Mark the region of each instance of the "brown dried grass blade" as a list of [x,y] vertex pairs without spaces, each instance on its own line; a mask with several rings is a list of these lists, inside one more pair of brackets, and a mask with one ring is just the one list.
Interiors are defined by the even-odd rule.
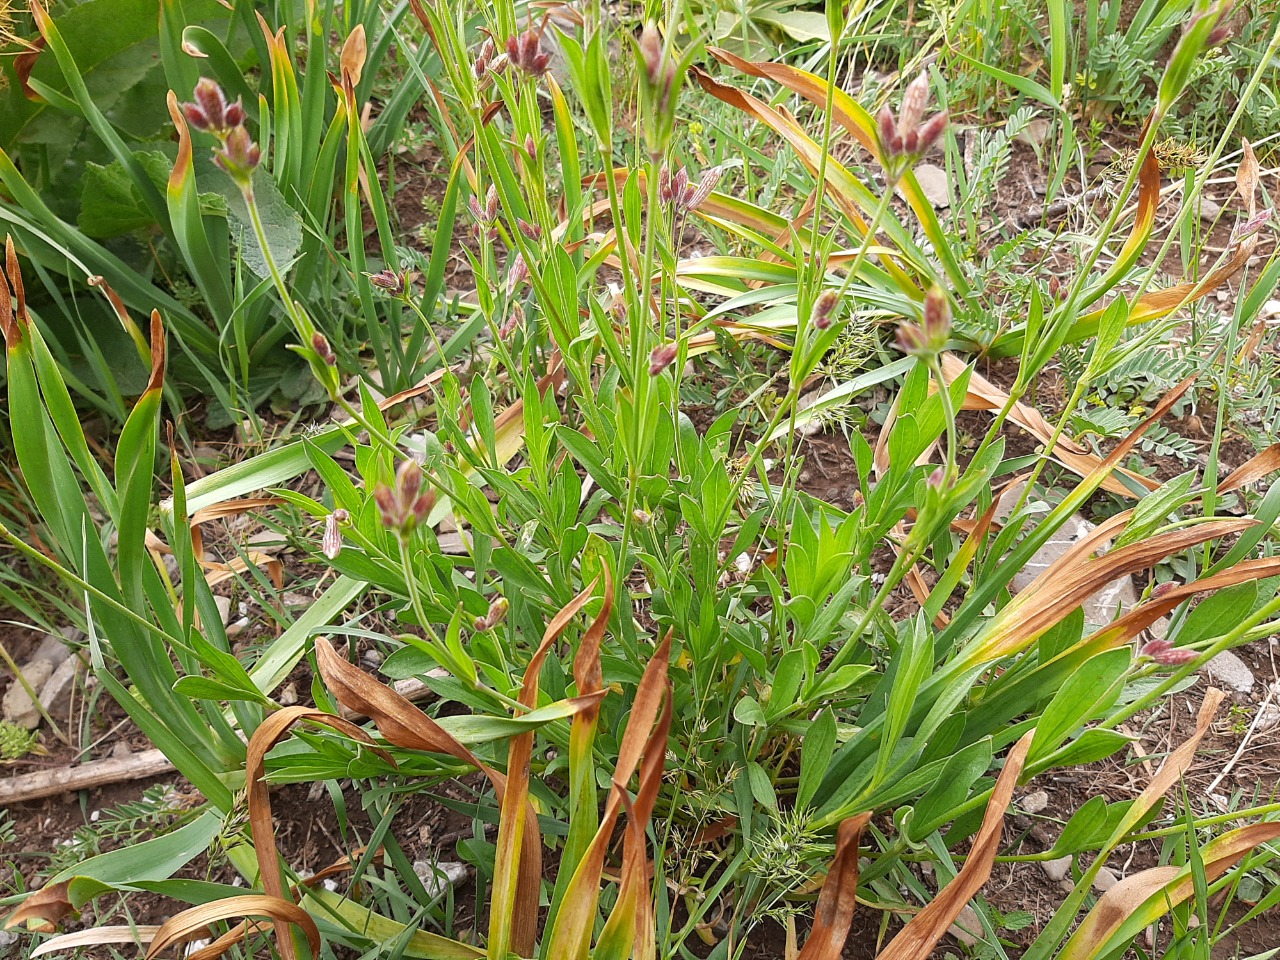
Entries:
[[[1188,867],[1164,866],[1144,870],[1122,880],[1104,893],[1068,941],[1057,960],[1091,960],[1117,945],[1117,935],[1130,936],[1195,894],[1194,880]],[[1201,852],[1206,878],[1210,882],[1221,876],[1257,845],[1280,837],[1280,822],[1263,822],[1249,825],[1229,832],[1208,843]]]
[[1220,493],[1233,491],[1258,480],[1280,469],[1280,443],[1274,443],[1244,463],[1225,478],[1217,489]]
[[876,960],[916,960],[926,957],[951,926],[964,907],[987,881],[1000,846],[1004,817],[1031,745],[1035,731],[1028,731],[1010,750],[992,793],[983,822],[962,868],[953,880],[898,933]]
[[862,833],[872,816],[869,811],[845,819],[838,828],[835,854],[817,902],[813,926],[803,948],[797,955],[797,960],[838,960],[848,935],[857,903],[858,865],[859,849]]
[[[600,885],[606,854],[626,793],[612,790],[594,838],[575,870],[550,934],[548,955],[569,960],[586,957],[596,915]],[[650,659],[636,691],[631,713],[619,747],[613,782],[626,786],[654,736],[652,732],[659,721],[659,710],[667,711],[667,680],[672,632],[668,631]]]
[[319,952],[321,936],[313,919],[297,905],[278,897],[254,894],[227,898],[187,909],[166,921],[157,932],[145,956],[147,960],[151,960],[171,945],[183,943],[206,933],[210,925],[218,921],[249,916],[269,918],[275,926],[277,947],[282,955],[296,956],[290,925],[303,930],[313,955]]
[[[512,737],[509,745],[506,792],[502,797],[490,915],[489,953],[491,957],[504,958],[509,950],[523,957],[532,955],[537,937],[537,914],[542,865],[542,850],[540,830],[528,804],[530,765],[535,732],[529,731]],[[529,710],[536,709],[541,668],[548,652],[574,618],[591,599],[598,581],[593,580],[586,588],[555,615],[544,631],[543,639],[526,668],[518,701]]]
[[[268,899],[292,905],[285,890],[274,834],[269,788],[263,778],[266,754],[286,735],[294,724],[303,721],[329,727],[366,744],[394,767],[394,760],[355,724],[313,708],[297,706],[285,708],[267,717],[251,737],[246,749],[246,777],[250,828],[260,872],[260,880]],[[296,960],[296,950],[286,922],[277,919],[275,925],[278,947],[285,960]]]
[[121,943],[143,946],[149,943],[160,929],[158,925],[144,925],[122,926],[102,926],[57,936],[37,946],[28,956],[28,960],[54,953],[69,951],[82,947]]

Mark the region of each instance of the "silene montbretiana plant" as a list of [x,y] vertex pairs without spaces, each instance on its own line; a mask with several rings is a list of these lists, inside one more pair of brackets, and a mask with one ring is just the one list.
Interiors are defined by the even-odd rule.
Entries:
[[[230,299],[197,305],[182,320],[218,337],[225,361],[254,366],[236,325],[249,317],[307,365],[331,420],[190,483],[167,418],[185,402],[165,374],[194,344],[159,298],[146,336],[119,306],[151,370],[104,466],[79,417],[67,365],[25,298],[22,270],[48,278],[36,194],[10,190],[12,237],[1,295],[13,452],[43,534],[40,549],[2,531],[26,564],[55,573],[83,616],[96,677],[204,798],[160,836],[62,869],[22,902],[7,922],[44,937],[100,894],[146,890],[189,905],[158,927],[102,926],[45,939],[37,954],[88,944],[143,943],[150,957],[200,938],[199,960],[242,949],[300,957],[557,958],[741,957],[777,923],[781,954],[806,960],[841,957],[858,909],[879,932],[859,955],[922,960],[950,933],[1004,956],[999,917],[975,900],[1006,851],[1005,817],[1018,787],[1049,773],[1125,755],[1128,722],[1181,691],[1209,657],[1277,630],[1280,566],[1271,531],[1280,514],[1276,448],[1221,470],[1230,384],[1250,358],[1249,335],[1280,274],[1259,161],[1234,132],[1280,50],[1275,23],[1202,163],[1170,191],[1156,148],[1195,92],[1192,78],[1232,30],[1230,5],[1183,1],[1130,161],[1068,236],[1023,229],[1007,243],[1053,251],[1055,267],[1011,276],[999,253],[970,243],[979,208],[1015,139],[1011,126],[967,166],[959,84],[921,49],[902,52],[894,80],[870,81],[879,6],[762,4],[749,38],[719,46],[714,4],[580,5],[444,2],[308,4],[306,24],[259,29],[269,49],[241,73],[236,32],[177,25],[185,5],[164,0],[175,152],[156,214],[199,284]],[[1273,796],[1223,817],[1156,822],[1223,699],[1209,689],[1192,735],[1170,752],[1137,798],[1082,806],[1037,859],[1073,857],[1075,886],[1020,953],[1031,960],[1117,956],[1165,914],[1201,916],[1214,895],[1263,869],[1280,824]],[[221,624],[213,587],[231,576],[269,588],[269,560],[246,550],[229,565],[206,552],[201,526],[253,511],[286,532],[315,601],[267,639],[236,647]],[[1110,374],[1170,337],[1220,289],[1236,295],[1194,374],[1170,386],[1103,450],[1068,429]],[[395,243],[378,108],[430,115],[449,174],[436,245],[414,254]],[[413,868],[395,814],[411,798],[459,778],[475,833],[457,845],[477,880],[475,928],[456,925],[452,893]],[[371,841],[319,873],[300,875],[276,842],[272,787],[325,782],[342,818],[354,794],[373,823]],[[971,67],[1046,111],[1038,149],[1066,169],[1083,148],[1065,66],[1090,29],[1087,12],[1050,0],[1045,83],[989,62]],[[1214,384],[1219,413],[1205,465],[1161,482],[1141,460],[1142,438]],[[1184,838],[1163,861],[1092,903],[1091,884],[1116,849],[1136,836]],[[1226,238],[1214,248],[1194,227],[1197,197],[1238,142]],[[115,128],[69,72],[56,18],[32,3],[41,36],[73,89],[49,106],[78,110],[108,144]],[[204,190],[223,194],[243,229],[206,250]],[[1152,570],[1151,586],[1123,610],[1086,603],[1104,586]],[[239,874],[241,886],[181,876],[206,851]],[[1075,375],[1055,404],[1036,404],[1045,373],[1070,360]],[[278,197],[300,212],[304,240],[281,249]],[[1044,559],[1082,510],[1104,504],[1104,519]],[[1193,267],[1182,283],[1160,285],[1159,265],[1174,246]],[[285,702],[283,684],[301,664],[312,678],[307,705]],[[801,45],[745,60],[776,29]],[[839,483],[810,482],[837,445]],[[948,204],[925,184],[952,166]],[[410,680],[433,695],[425,708],[401,695]],[[369,72],[402,71],[386,96]],[[217,273],[228,249],[251,272]],[[309,42],[301,90],[290,57]]]

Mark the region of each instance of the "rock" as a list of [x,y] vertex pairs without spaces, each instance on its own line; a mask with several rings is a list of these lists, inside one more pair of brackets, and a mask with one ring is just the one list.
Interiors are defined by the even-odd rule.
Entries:
[[[4,719],[27,730],[34,730],[38,725],[41,718],[35,703],[20,680],[14,678],[0,703],[0,713]],[[32,691],[38,693],[53,673],[53,665],[47,660],[42,659],[33,661],[21,668],[21,672]]]
[[1041,862],[1041,868],[1049,879],[1056,882],[1066,880],[1070,874],[1073,858],[1071,854],[1060,858]]
[[1206,670],[1211,678],[1237,692],[1246,693],[1252,689],[1255,679],[1251,670],[1234,652],[1227,650],[1216,655],[1206,663]]
[[1014,139],[1025,143],[1037,149],[1045,142],[1050,126],[1049,120],[1044,119],[1036,119],[1028,123],[1025,128],[1016,135]]
[[298,703],[298,695],[296,683],[290,682],[281,687],[278,699],[282,706],[292,706]]
[[1265,731],[1273,729],[1280,725],[1280,705],[1273,703],[1264,703],[1258,711],[1257,726],[1258,731]]
[[1022,798],[1020,805],[1023,811],[1029,814],[1036,814],[1041,812],[1047,808],[1049,802],[1049,798],[1047,792],[1043,790],[1038,790]]
[[950,183],[948,175],[944,169],[932,164],[919,164],[913,169],[924,197],[937,209],[944,209],[950,206]]
[[[1095,525],[1076,514],[1069,518],[1012,578],[1011,586],[1015,594],[1025,589],[1046,570],[1095,529]],[[1109,583],[1083,603],[1086,621],[1096,627],[1111,623],[1117,616],[1126,612],[1139,600],[1131,577],[1125,575]],[[1023,489],[1021,483],[1012,486],[1000,496],[994,517],[1002,523],[1011,516]]]
[[113,759],[127,759],[132,756],[132,752],[127,741],[121,740],[115,743],[112,748],[111,755]]
[[230,623],[232,612],[232,603],[229,597],[215,595],[214,601],[221,617],[222,623],[224,627]]
[[55,717],[66,714],[69,708],[71,695],[75,687],[75,682],[82,669],[83,665],[79,658],[68,658],[58,665],[40,690],[39,701],[47,713]]
[[956,939],[967,946],[974,946],[980,941],[983,930],[979,916],[971,905],[966,904],[957,915],[956,920],[948,929],[948,933]]
[[471,534],[463,530],[438,536],[438,542],[441,552],[447,555],[463,555],[469,553],[471,544]]
[[381,652],[371,648],[364,651],[361,656],[362,661],[367,665],[376,668],[382,664],[384,658]]
[[73,627],[64,627],[56,634],[44,636],[36,649],[29,658],[30,662],[41,660],[46,660],[55,668],[70,657],[71,653],[70,644],[75,644],[84,639],[84,634]]
[[444,895],[450,887],[456,887],[466,880],[468,873],[466,865],[462,863],[442,861],[434,863],[426,861],[415,861],[411,867],[422,882],[430,898],[435,899]]
[[1261,317],[1268,320],[1280,320],[1280,300],[1271,299],[1265,302],[1262,307],[1260,313]]
[[1100,868],[1093,881],[1092,885],[1095,890],[1099,892],[1104,892],[1112,888],[1118,883],[1120,878],[1109,867]]
[[18,935],[7,931],[0,931],[0,954],[6,948],[15,943],[18,939]]
[[1221,216],[1223,209],[1222,205],[1211,198],[1202,195],[1199,199],[1199,213],[1200,219],[1206,223],[1214,223]]

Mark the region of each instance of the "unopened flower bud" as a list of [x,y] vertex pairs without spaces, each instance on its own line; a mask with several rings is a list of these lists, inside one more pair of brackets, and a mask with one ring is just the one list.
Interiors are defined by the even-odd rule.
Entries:
[[1176,647],[1169,640],[1160,639],[1148,642],[1140,649],[1139,654],[1145,657],[1149,657],[1157,663],[1166,666],[1179,666],[1195,660],[1198,655],[1194,650]]
[[951,313],[949,301],[944,290],[935,283],[927,292],[924,307],[924,329],[931,342],[943,346],[951,333]]
[[227,101],[220,85],[214,79],[201,77],[192,93],[208,126],[197,127],[207,132],[224,131],[237,124],[228,123],[226,115]]
[[547,72],[550,62],[550,55],[542,50],[540,40],[540,32],[531,27],[522,34],[509,38],[506,45],[508,61],[531,77],[539,77]]
[[661,167],[658,174],[658,196],[661,203],[668,204],[672,203],[674,197],[672,183],[672,177],[670,167],[665,161]]
[[929,81],[926,73],[921,73],[908,86],[904,93],[900,109],[898,128],[899,132],[912,131],[918,128],[923,118],[929,97]]
[[332,366],[336,364],[337,359],[326,337],[321,332],[315,332],[312,338],[312,348],[323,363],[327,365]]
[[934,469],[929,475],[927,479],[928,486],[936,490],[943,490],[945,482],[945,472],[943,467],[939,466]]
[[537,157],[537,145],[532,135],[527,133],[524,145],[524,151],[530,160],[536,161]]
[[496,53],[496,48],[492,38],[487,38],[482,45],[474,63],[474,74],[477,79],[481,79],[485,76]]
[[500,596],[493,600],[486,615],[475,620],[475,627],[477,631],[484,631],[489,630],[501,623],[506,618],[510,604],[506,598]]
[[1157,600],[1166,596],[1178,589],[1179,585],[1176,581],[1166,581],[1155,585],[1150,594],[1150,599]]
[[225,171],[238,181],[248,181],[261,160],[261,151],[257,144],[253,142],[244,126],[236,126],[226,136],[222,148],[214,150],[215,162]]
[[419,524],[426,520],[435,502],[434,491],[421,492],[423,475],[420,465],[414,460],[405,460],[397,470],[394,486],[378,485],[373,493],[384,526],[394,530],[401,536],[407,536]]
[[512,294],[529,276],[529,267],[521,254],[515,253],[506,276],[506,285],[508,297]]
[[384,269],[376,274],[367,274],[371,285],[394,296],[402,296],[406,291],[405,276],[390,269]]
[[652,84],[657,84],[662,76],[663,72],[663,57],[662,40],[657,27],[653,22],[648,22],[643,29],[639,42],[640,55],[649,80]]
[[636,523],[643,526],[651,523],[652,517],[650,513],[640,508],[633,509],[632,518]]
[[679,352],[678,343],[671,342],[660,345],[654,348],[651,354],[649,372],[651,376],[656,376],[669,366],[677,357]]
[[342,548],[341,524],[350,519],[347,510],[341,508],[334,511],[326,517],[325,527],[322,542],[322,553],[328,560],[334,560],[340,555]]
[[813,325],[820,330],[826,329],[830,326],[839,297],[836,291],[829,290],[822,293],[814,303],[811,318]]
[[491,184],[486,194],[485,209],[485,216],[488,221],[493,221],[497,218],[499,210],[499,199],[495,185]]
[[530,240],[535,242],[539,241],[543,231],[542,226],[517,218],[517,225],[520,231]]

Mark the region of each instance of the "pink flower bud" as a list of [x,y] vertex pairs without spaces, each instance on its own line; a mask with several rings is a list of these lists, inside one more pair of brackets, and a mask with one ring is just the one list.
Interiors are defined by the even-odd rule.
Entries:
[[517,225],[521,232],[530,240],[535,242],[539,241],[543,231],[542,226],[517,218]]
[[811,318],[813,325],[820,330],[826,329],[830,326],[839,298],[836,291],[829,290],[822,293],[817,299],[813,307]]
[[1175,647],[1169,640],[1161,639],[1148,642],[1139,651],[1140,655],[1153,659],[1156,663],[1166,666],[1179,666],[1190,662],[1196,659],[1198,655],[1194,650]]
[[651,376],[656,376],[669,366],[677,357],[679,352],[678,344],[673,342],[656,346],[651,354],[649,372]]
[[537,145],[532,135],[527,133],[524,145],[524,149],[526,154],[531,160],[536,161],[537,157]]
[[512,295],[519,285],[523,283],[529,277],[529,268],[521,254],[516,253],[507,272],[506,285],[508,296]]
[[540,33],[531,26],[525,33],[509,38],[506,45],[508,61],[531,77],[539,77],[547,72],[550,62],[550,55],[541,50]]
[[208,122],[208,127],[203,129],[211,131],[224,131],[235,125],[227,122],[226,114],[227,104],[225,96],[219,84],[211,78],[200,78],[193,92],[195,99]]
[[228,127],[234,127],[243,125],[247,118],[241,102],[238,100],[227,106],[224,115],[224,121]]
[[639,48],[642,61],[650,83],[657,84],[663,76],[663,49],[662,40],[656,25],[652,22],[648,22],[643,29],[639,42]]
[[340,525],[347,520],[349,515],[346,510],[338,509],[331,513],[326,519],[324,533],[322,541],[322,553],[328,560],[334,560],[340,555],[343,545]]
[[491,222],[497,218],[499,210],[499,199],[495,185],[491,184],[486,194],[485,209],[485,215],[487,220]]
[[929,100],[929,81],[926,73],[921,73],[908,86],[903,96],[898,126],[898,132],[903,135],[918,128],[923,118],[924,112]]
[[332,366],[336,364],[337,359],[328,341],[322,333],[316,331],[312,338],[312,347],[321,361],[327,365]]

